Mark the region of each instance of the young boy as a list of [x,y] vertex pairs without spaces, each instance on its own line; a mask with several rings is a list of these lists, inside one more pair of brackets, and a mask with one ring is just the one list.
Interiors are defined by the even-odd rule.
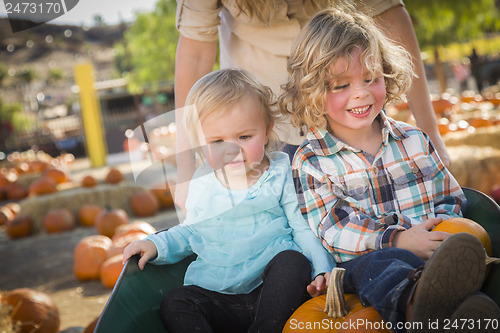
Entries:
[[484,295],[477,294],[485,275],[485,253],[480,242],[469,234],[452,235],[429,231],[444,219],[461,215],[461,205],[465,205],[465,197],[459,185],[442,163],[427,135],[417,128],[388,118],[383,111],[384,104],[396,101],[408,90],[413,74],[411,59],[406,51],[387,40],[369,17],[348,8],[325,10],[314,16],[299,36],[288,62],[290,78],[279,101],[281,112],[291,115],[294,125],[309,128],[305,141],[296,153],[292,167],[302,213],[313,231],[332,254],[340,267],[346,268],[344,287],[347,293],[357,293],[364,306],[372,305],[397,333],[404,331],[405,326],[417,331],[431,331],[430,323],[438,320],[439,332],[455,320],[464,318],[478,320],[500,318],[500,312],[495,303]]

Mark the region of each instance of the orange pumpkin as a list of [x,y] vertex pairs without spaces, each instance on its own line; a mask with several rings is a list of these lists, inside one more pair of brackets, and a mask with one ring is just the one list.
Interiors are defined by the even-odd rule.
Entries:
[[113,288],[117,281],[119,277],[124,265],[122,263],[123,258],[123,254],[118,254],[106,260],[102,265],[100,271],[100,278],[101,282],[105,287],[109,288]]
[[99,234],[111,237],[113,236],[117,227],[121,225],[128,224],[129,222],[128,214],[122,209],[103,209],[96,217],[95,222],[95,226]]
[[356,294],[348,294],[344,295],[343,288],[343,273],[340,274],[343,269],[334,268],[328,289],[327,295],[323,295],[313,298],[306,302],[297,309],[288,320],[283,329],[282,333],[302,332],[350,332],[354,331],[367,332],[391,332],[376,310],[372,306],[366,307],[362,305]]
[[44,177],[53,180],[55,184],[60,184],[68,181],[69,178],[67,174],[64,170],[57,168],[49,168],[44,171]]
[[137,233],[135,232],[142,233],[148,235],[156,232],[156,229],[150,224],[146,222],[142,221],[134,221],[133,223],[118,226],[115,231],[115,235],[112,238],[113,241],[116,240],[124,235],[132,233]]
[[57,307],[50,297],[45,293],[28,288],[21,288],[2,293],[1,302],[5,304],[9,305],[13,308],[11,315],[12,322],[18,323],[21,329],[21,333],[35,332],[40,333],[54,333],[59,332],[60,320],[59,312]]
[[7,207],[6,206],[2,206],[1,208],[0,206],[0,226],[6,224],[7,222],[12,220],[15,216],[13,212]]
[[133,212],[137,216],[142,217],[153,216],[157,214],[159,210],[159,202],[155,195],[151,191],[147,190],[141,190],[141,191],[134,193],[130,199],[130,206]]
[[31,196],[43,195],[57,192],[57,188],[55,183],[53,180],[46,178],[41,178],[39,179],[34,181],[30,186],[28,192],[30,197]]
[[129,233],[123,234],[119,237],[113,236],[112,241],[112,246],[108,249],[107,254],[108,258],[112,257],[118,254],[123,254],[123,251],[132,241],[144,239],[147,235],[145,233],[138,231]]
[[88,188],[93,187],[97,185],[97,181],[96,178],[91,175],[86,175],[81,181],[81,185],[82,187],[86,187]]
[[151,192],[155,195],[159,202],[160,208],[161,209],[166,209],[174,207],[174,199],[169,187],[166,183],[162,188],[155,188],[151,189]]
[[31,234],[32,230],[32,226],[33,222],[31,218],[27,216],[16,216],[13,220],[7,221],[5,230],[9,237],[14,239],[27,236]]
[[28,193],[27,192],[22,185],[21,185],[16,181],[5,186],[5,192],[8,199],[11,200],[18,201],[25,198],[26,197]]
[[59,209],[53,209],[46,213],[43,219],[43,225],[46,232],[51,233],[55,233],[67,231],[75,229],[75,220],[73,215],[70,210],[63,208]]
[[107,252],[113,243],[109,237],[101,235],[93,235],[84,238],[79,242],[75,248],[73,255],[73,273],[77,279],[82,280],[98,279],[101,265],[107,258]]
[[12,202],[8,203],[4,206],[11,210],[14,215],[20,214],[19,213],[21,209],[21,205],[15,202]]
[[450,218],[440,223],[431,230],[434,231],[441,231],[450,233],[455,234],[455,233],[464,232],[469,233],[477,237],[481,242],[485,248],[488,255],[491,256],[492,254],[492,246],[490,238],[485,229],[481,225],[474,221],[466,218]]
[[97,323],[99,319],[99,317],[96,317],[94,320],[87,325],[82,333],[94,333]]
[[96,217],[103,209],[103,208],[97,205],[91,204],[85,204],[80,207],[80,208],[78,212],[78,219],[81,225],[84,226],[94,226]]
[[121,171],[115,168],[111,168],[108,172],[105,178],[105,182],[108,183],[112,184],[116,184],[122,181],[124,177]]

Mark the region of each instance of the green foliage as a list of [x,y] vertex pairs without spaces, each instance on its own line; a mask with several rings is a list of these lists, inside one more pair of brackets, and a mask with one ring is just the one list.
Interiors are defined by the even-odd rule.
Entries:
[[0,97],[0,122],[11,123],[15,128],[15,124],[17,116],[22,110],[22,105],[18,103],[8,104],[6,104]]
[[29,84],[33,82],[34,80],[38,78],[38,74],[32,67],[26,66],[28,67],[24,67],[20,73],[20,74],[17,75],[17,79],[22,83]]
[[500,28],[500,14],[498,10],[495,6],[495,0],[443,0],[435,1],[405,0],[405,5],[412,18],[414,24],[414,28],[421,47],[433,47],[446,46],[454,42],[459,42],[468,41],[483,36],[486,31],[498,31]]
[[119,71],[128,73],[129,89],[133,94],[140,93],[145,90],[157,91],[161,82],[174,79],[176,46],[179,34],[175,26],[175,16],[176,2],[173,0],[158,0],[154,11],[150,13],[140,13],[136,15],[135,23],[126,31],[123,42],[114,46],[118,52],[115,63]]
[[54,83],[59,81],[63,79],[64,77],[64,73],[62,69],[57,67],[51,69],[48,74],[47,81],[50,83]]

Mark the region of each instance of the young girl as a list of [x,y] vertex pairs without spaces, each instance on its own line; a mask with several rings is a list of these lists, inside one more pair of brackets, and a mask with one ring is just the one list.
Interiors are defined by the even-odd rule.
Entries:
[[294,125],[309,127],[306,139],[295,155],[292,168],[301,210],[313,231],[332,254],[340,267],[346,268],[344,287],[346,292],[357,293],[364,305],[373,305],[395,332],[410,331],[430,331],[429,322],[437,323],[439,332],[448,323],[462,319],[499,319],[500,313],[495,303],[485,295],[477,295],[485,275],[484,250],[476,238],[468,234],[454,235],[429,230],[444,219],[461,215],[461,206],[466,202],[461,188],[442,163],[427,135],[415,127],[389,119],[382,109],[385,104],[400,99],[409,87],[413,73],[408,53],[385,38],[369,17],[347,7],[322,11],[314,16],[299,36],[288,63],[290,78],[279,101],[282,112],[291,115]]
[[270,153],[273,143],[273,128],[277,112],[271,110],[271,92],[243,71],[227,69],[214,72],[199,80],[190,92],[184,120],[192,143],[198,146],[204,163],[197,170],[190,184],[186,207],[187,213],[184,223],[143,240],[131,243],[124,251],[124,261],[136,254],[140,254],[139,267],[143,268],[147,261],[156,264],[168,264],[177,262],[194,252],[198,257],[187,269],[184,286],[167,294],[160,307],[162,318],[169,332],[280,332],[287,319],[307,297],[306,288],[313,278],[317,290],[308,289],[312,295],[325,289],[325,278],[319,274],[330,272],[335,263],[308,227],[300,213],[291,175],[288,156],[280,152]]

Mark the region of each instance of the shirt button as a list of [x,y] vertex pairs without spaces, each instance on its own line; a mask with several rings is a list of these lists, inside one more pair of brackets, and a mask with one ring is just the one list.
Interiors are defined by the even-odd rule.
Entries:
[[379,171],[378,167],[374,167],[373,170],[374,175],[378,175]]
[[418,174],[419,172],[419,170],[417,166],[413,165],[412,167],[411,165],[411,170],[414,174]]

